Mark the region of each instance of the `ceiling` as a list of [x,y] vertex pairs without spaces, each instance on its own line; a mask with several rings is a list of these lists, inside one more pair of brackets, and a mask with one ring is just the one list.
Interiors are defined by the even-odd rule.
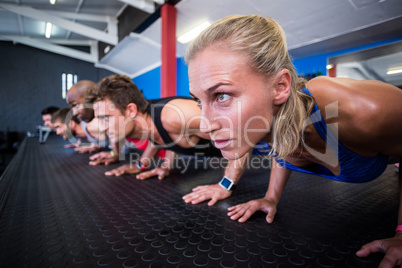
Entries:
[[[161,33],[160,7],[165,1],[175,5],[177,9],[177,37],[207,20],[212,22],[231,14],[259,14],[272,17],[278,21],[285,31],[289,50],[294,59],[322,54],[402,36],[402,0],[247,0],[178,0],[174,1],[164,0],[59,0],[53,5],[47,0],[0,0],[0,41],[9,41],[20,43],[93,63],[98,67],[135,77],[160,65]],[[44,37],[46,22],[53,22],[52,34],[50,38]],[[182,57],[187,46],[177,42],[177,56]],[[105,53],[105,47],[111,50]]]
[[387,70],[401,69],[402,65],[402,52],[395,53],[389,54],[383,56],[373,57],[366,59],[359,60],[342,63],[337,64],[336,71],[338,77],[346,77],[355,79],[360,80],[378,80],[398,86],[402,89],[402,74],[387,74]]

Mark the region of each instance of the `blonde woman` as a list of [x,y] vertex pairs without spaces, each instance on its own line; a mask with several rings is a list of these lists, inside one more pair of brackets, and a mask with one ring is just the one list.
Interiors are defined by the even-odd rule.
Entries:
[[[354,182],[363,182],[372,180],[381,175],[388,163],[400,161],[402,154],[402,91],[394,86],[377,81],[357,81],[350,79],[319,77],[311,80],[305,85],[298,81],[295,69],[288,55],[284,34],[281,28],[274,20],[256,15],[244,16],[233,15],[219,20],[202,33],[188,48],[186,58],[189,68],[190,94],[198,101],[202,116],[206,119],[201,121],[200,129],[209,134],[224,156],[233,159],[244,156],[250,152],[256,144],[266,143],[278,164],[272,166],[268,190],[264,198],[252,201],[229,208],[231,219],[244,222],[256,211],[261,210],[267,213],[266,220],[271,224],[276,213],[276,209],[292,170],[316,174],[339,181]],[[373,252],[386,252],[380,267],[393,267],[402,263],[402,213],[400,213],[396,235],[392,238],[373,242],[363,246],[357,253],[358,256],[366,256]],[[200,197],[200,188],[187,196],[186,202],[196,203],[211,198],[207,191]]]

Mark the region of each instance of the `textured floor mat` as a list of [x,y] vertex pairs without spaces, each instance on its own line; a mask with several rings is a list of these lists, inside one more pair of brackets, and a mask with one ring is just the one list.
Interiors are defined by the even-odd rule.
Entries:
[[210,207],[205,203],[197,205],[185,204],[181,196],[190,192],[193,187],[202,184],[216,183],[222,176],[222,169],[203,169],[200,160],[192,160],[190,169],[183,173],[177,170],[164,180],[151,179],[139,181],[128,175],[120,177],[105,177],[103,172],[119,165],[103,166],[88,166],[88,155],[81,155],[63,147],[63,141],[58,137],[49,137],[48,141],[41,146],[35,138],[27,139],[0,181],[0,267],[87,267],[94,266],[129,267],[376,267],[382,258],[383,254],[376,254],[366,258],[358,258],[354,254],[363,244],[379,238],[391,237],[397,222],[398,196],[397,175],[391,165],[379,179],[363,184],[348,184],[299,173],[293,173],[278,208],[278,213],[273,224],[265,223],[265,213],[256,213],[246,224],[230,220],[226,214],[230,206],[264,196],[269,181],[269,168],[247,169],[233,196]]

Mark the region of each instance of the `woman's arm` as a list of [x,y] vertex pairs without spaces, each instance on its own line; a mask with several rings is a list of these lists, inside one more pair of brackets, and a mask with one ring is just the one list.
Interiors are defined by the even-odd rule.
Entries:
[[271,200],[277,205],[279,202],[281,198],[288,181],[292,171],[283,167],[273,159],[272,163],[270,179],[268,190],[264,198],[267,199]]
[[[214,205],[218,201],[230,197],[232,193],[232,190],[229,191],[223,188],[218,184],[206,185],[201,185],[196,187],[192,189],[192,192],[184,196],[183,195],[183,200],[187,203],[197,204],[204,201],[209,200],[208,205],[210,206]],[[234,181],[235,186],[239,181],[247,166],[250,154],[247,154],[242,157],[238,159],[234,160],[229,160],[228,164],[225,170],[224,175]]]

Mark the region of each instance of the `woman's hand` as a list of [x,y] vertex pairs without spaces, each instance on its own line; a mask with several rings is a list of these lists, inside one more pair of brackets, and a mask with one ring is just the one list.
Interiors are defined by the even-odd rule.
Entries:
[[209,200],[208,205],[210,206],[214,205],[217,201],[224,199],[225,199],[231,196],[232,192],[222,188],[219,184],[215,184],[211,185],[207,185],[197,186],[196,188],[192,189],[193,192],[183,196],[183,200],[187,203],[197,204],[204,201]]
[[136,174],[141,172],[143,171],[136,166],[138,165],[126,164],[124,165],[119,167],[115,169],[105,172],[105,175],[108,176],[120,176],[124,174]]
[[233,220],[237,220],[240,222],[244,222],[248,220],[256,211],[260,210],[268,214],[265,220],[269,223],[272,223],[274,219],[277,210],[276,207],[276,203],[268,199],[263,198],[259,199],[249,201],[249,202],[238,205],[228,208],[229,211],[228,216]]
[[147,171],[141,173],[136,176],[137,179],[143,180],[147,179],[151,177],[158,176],[158,179],[161,180],[166,177],[170,174],[170,169],[168,168],[163,167],[160,167]]
[[89,159],[91,160],[89,163],[89,165],[94,165],[103,164],[107,165],[111,163],[118,162],[118,156],[115,155],[109,152],[100,152],[96,154],[91,156]]
[[378,240],[372,242],[364,245],[362,247],[356,254],[359,257],[366,257],[372,253],[382,252],[386,254],[383,259],[379,265],[379,268],[393,268],[402,264],[402,232],[397,232],[393,238]]

